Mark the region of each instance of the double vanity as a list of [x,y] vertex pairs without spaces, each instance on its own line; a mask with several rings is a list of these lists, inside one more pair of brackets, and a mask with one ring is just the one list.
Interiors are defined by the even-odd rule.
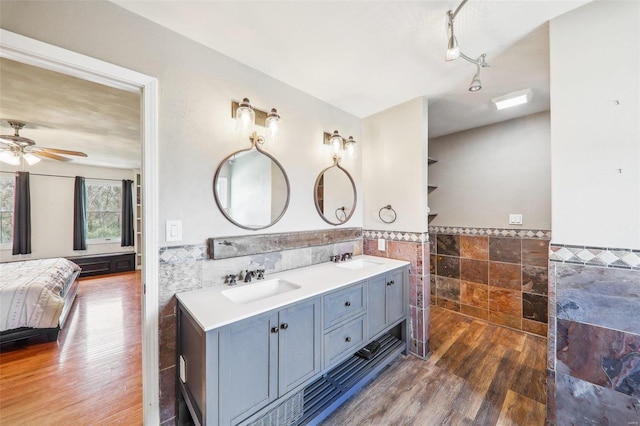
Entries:
[[[220,286],[176,294],[178,305],[178,335],[179,387],[196,424],[219,425],[317,424],[401,354],[407,352],[408,262],[370,256],[358,256],[353,259],[338,263],[330,262],[274,274],[262,280],[230,286]],[[380,342],[380,349],[369,359],[354,354],[373,341]]]

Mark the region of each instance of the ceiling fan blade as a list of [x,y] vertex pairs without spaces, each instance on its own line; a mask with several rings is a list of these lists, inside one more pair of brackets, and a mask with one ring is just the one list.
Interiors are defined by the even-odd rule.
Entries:
[[46,151],[33,151],[32,153],[38,156],[45,157],[51,159],[60,161],[67,162],[71,161],[71,159],[60,156]]
[[76,151],[67,150],[51,148],[46,148],[43,147],[39,148],[35,148],[31,150],[34,152],[45,152],[62,154],[69,155],[79,156],[83,157],[87,157],[87,154],[82,152]]
[[13,135],[0,135],[0,141],[4,143],[22,146],[22,147],[31,146],[35,144],[35,141],[30,139],[19,136]]

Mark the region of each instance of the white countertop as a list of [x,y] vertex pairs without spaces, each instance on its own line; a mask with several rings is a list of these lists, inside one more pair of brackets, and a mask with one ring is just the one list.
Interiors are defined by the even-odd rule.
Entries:
[[410,262],[365,255],[340,263],[344,264],[361,259],[366,261],[378,263],[378,265],[368,265],[365,269],[352,270],[338,266],[331,262],[265,275],[265,280],[279,278],[300,286],[300,288],[262,299],[242,304],[233,302],[221,293],[225,290],[255,285],[263,282],[254,279],[252,283],[239,283],[235,286],[224,285],[179,293],[175,294],[180,303],[191,315],[203,330],[207,331],[265,312],[330,291],[409,264]]

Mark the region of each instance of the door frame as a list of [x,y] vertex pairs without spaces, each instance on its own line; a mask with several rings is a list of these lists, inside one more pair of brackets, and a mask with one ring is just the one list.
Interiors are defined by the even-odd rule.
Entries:
[[142,307],[142,366],[143,414],[144,424],[159,424],[159,350],[158,327],[159,260],[158,249],[158,79],[147,75],[20,35],[0,28],[0,57],[16,61],[76,77],[130,92],[139,93],[141,97],[142,185],[144,189],[144,202],[142,208],[143,223],[142,282],[143,288]]

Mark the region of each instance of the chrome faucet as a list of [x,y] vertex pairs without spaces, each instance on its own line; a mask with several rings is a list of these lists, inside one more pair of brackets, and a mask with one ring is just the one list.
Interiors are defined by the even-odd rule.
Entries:
[[252,278],[255,277],[256,273],[255,271],[251,271],[247,270],[245,271],[244,282],[246,283],[250,283]]
[[343,253],[341,256],[341,261],[343,261],[351,259],[353,255],[353,253]]

